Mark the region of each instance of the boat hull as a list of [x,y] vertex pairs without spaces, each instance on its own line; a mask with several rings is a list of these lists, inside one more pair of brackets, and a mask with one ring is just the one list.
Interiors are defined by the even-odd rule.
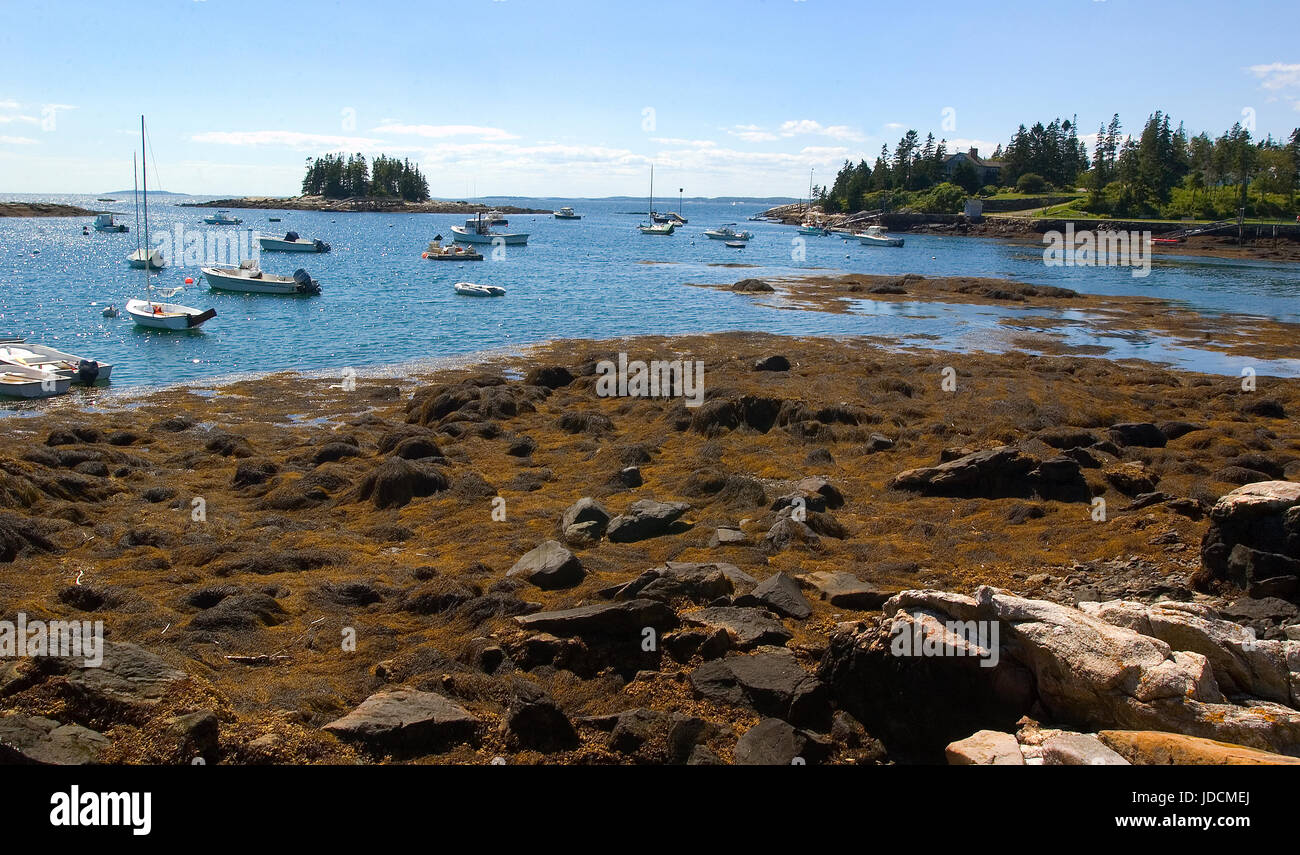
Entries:
[[299,240],[295,241],[287,241],[283,239],[264,237],[258,237],[259,245],[263,251],[296,252],[315,253],[329,251],[329,244],[323,244],[318,248],[316,241]]
[[196,328],[215,315],[214,309],[203,312],[189,307],[132,299],[127,302],[125,307],[128,314],[138,326],[154,329],[180,331]]
[[485,244],[495,244],[499,239],[506,246],[518,245],[526,245],[529,235],[525,233],[503,234],[488,233],[484,234],[472,232],[461,226],[452,226],[451,230],[454,235],[454,241],[458,243]]
[[902,247],[904,244],[904,238],[888,238],[868,236],[859,236],[859,241],[861,245],[867,246],[890,247]]
[[0,366],[0,397],[6,397],[30,399],[48,398],[67,393],[71,386],[71,380],[65,377],[56,376],[49,380],[39,379],[3,372],[3,366]]
[[160,252],[156,250],[149,254],[147,262],[142,250],[137,250],[128,255],[128,263],[131,269],[144,269],[147,263],[150,270],[160,270],[166,265]]
[[303,291],[291,277],[279,277],[267,278],[265,273],[262,278],[256,279],[215,268],[200,268],[211,289],[224,292],[281,295],[306,295],[319,293],[318,289],[314,291]]
[[456,293],[461,296],[480,297],[499,297],[505,295],[505,290],[497,286],[478,285],[471,283],[455,283],[453,287]]
[[30,343],[20,340],[12,340],[0,344],[0,362],[17,364],[39,370],[49,370],[74,382],[84,383],[79,367],[82,362],[92,362],[96,368],[94,382],[101,383],[110,381],[113,368],[112,364],[98,362],[41,345]]

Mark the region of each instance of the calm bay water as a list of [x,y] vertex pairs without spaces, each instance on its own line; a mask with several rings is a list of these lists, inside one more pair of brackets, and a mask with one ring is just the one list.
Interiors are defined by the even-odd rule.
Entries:
[[[744,221],[762,205],[688,201],[682,210],[691,223],[670,237],[642,236],[635,229],[645,202],[520,199],[493,202],[536,208],[576,207],[582,221],[557,221],[549,215],[512,215],[506,231],[530,232],[528,246],[508,248],[504,260],[458,263],[424,261],[419,254],[436,233],[447,237],[464,216],[415,214],[350,214],[237,210],[243,226],[206,226],[200,221],[211,210],[179,207],[182,198],[150,199],[150,230],[249,230],[278,235],[289,229],[333,244],[328,255],[263,253],[262,269],[287,275],[301,265],[322,283],[323,295],[312,299],[210,293],[198,270],[171,265],[153,279],[159,287],[180,286],[187,275],[196,279],[175,301],[219,312],[201,331],[177,334],[140,330],[126,318],[103,319],[100,309],[143,294],[143,272],[128,269],[124,258],[137,245],[131,198],[101,204],[92,196],[38,198],[113,211],[132,233],[81,235],[88,218],[0,218],[0,335],[16,335],[115,364],[114,389],[208,382],[249,373],[288,370],[316,372],[390,365],[558,339],[739,330],[808,335],[882,335],[953,350],[998,347],[990,333],[1007,331],[1002,319],[1019,314],[1048,315],[1043,310],[862,301],[857,314],[840,315],[783,309],[746,297],[686,285],[832,271],[897,274],[997,276],[1103,294],[1141,294],[1178,300],[1203,311],[1257,314],[1300,323],[1300,278],[1294,266],[1198,258],[1160,259],[1147,279],[1135,279],[1126,268],[1045,268],[1040,249],[976,238],[908,235],[902,249],[867,248],[835,237],[808,237],[806,260],[792,261],[793,228]],[[1300,376],[1300,360],[1266,362],[1179,347],[1151,334],[1100,337],[1080,324],[1064,328],[1069,344],[1107,346],[1111,356],[1146,358],[1204,371],[1235,374],[1247,363],[1263,374]],[[743,251],[704,238],[703,230],[733,221],[757,235]],[[458,297],[450,286],[460,280],[502,285],[509,295],[493,300]]]

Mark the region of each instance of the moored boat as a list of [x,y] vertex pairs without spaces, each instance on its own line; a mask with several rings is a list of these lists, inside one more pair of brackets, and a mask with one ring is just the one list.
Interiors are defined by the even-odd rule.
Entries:
[[830,230],[820,225],[809,223],[803,223],[797,229],[797,233],[801,235],[807,235],[826,236],[830,234]]
[[241,293],[291,295],[319,295],[321,291],[319,283],[300,268],[291,276],[266,273],[260,269],[255,261],[245,260],[237,267],[202,267],[201,271],[213,290]]
[[222,225],[237,225],[243,223],[242,219],[235,217],[231,217],[227,211],[222,210],[213,215],[204,218],[203,222],[207,224]]
[[113,369],[113,364],[100,362],[27,341],[21,338],[0,340],[0,363],[51,372],[84,385],[92,385],[98,382],[109,382]]
[[877,225],[871,225],[863,232],[857,235],[860,243],[866,246],[899,247],[904,246],[904,239],[900,237],[892,237],[887,234],[883,226]]
[[163,303],[151,300],[132,299],[126,302],[125,309],[136,325],[150,328],[177,331],[197,328],[217,314],[214,308],[204,311],[177,304]]
[[480,261],[485,258],[480,252],[468,247],[463,247],[453,243],[444,245],[440,235],[428,244],[428,248],[421,254],[421,258],[442,261]]
[[505,295],[505,289],[498,286],[480,284],[464,282],[454,283],[453,288],[457,294],[465,296],[484,297],[496,297]]
[[97,215],[93,224],[94,231],[109,233],[122,233],[129,232],[129,227],[124,224],[115,223],[111,213],[102,213]]
[[464,226],[452,226],[451,230],[454,235],[453,241],[461,243],[492,244],[499,240],[506,245],[526,245],[529,235],[526,233],[502,233],[496,232],[491,229],[487,220],[481,214],[474,218],[466,220]]
[[738,231],[733,227],[737,224],[731,223],[712,230],[708,230],[704,233],[709,239],[729,241],[736,241],[743,242],[752,239],[753,235],[750,231]]
[[581,215],[575,213],[574,208],[565,206],[554,212],[554,218],[562,220],[578,220],[582,219]]
[[331,248],[329,244],[318,239],[313,240],[301,238],[296,231],[288,231],[283,238],[258,234],[259,245],[263,251],[310,252],[318,253],[329,252]]
[[71,379],[49,372],[45,372],[6,363],[0,361],[0,396],[32,399],[52,397],[68,392],[71,386]]
[[135,250],[127,256],[129,266],[133,269],[143,269],[147,264],[150,269],[155,270],[161,269],[166,265],[160,250],[156,249],[148,253],[147,258],[144,248]]

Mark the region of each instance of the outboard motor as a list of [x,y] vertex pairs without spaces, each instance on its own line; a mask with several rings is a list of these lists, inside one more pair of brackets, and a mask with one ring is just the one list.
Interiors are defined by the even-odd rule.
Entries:
[[300,268],[294,272],[293,277],[298,293],[307,294],[316,294],[320,293],[319,284],[315,282],[305,270]]
[[84,386],[92,386],[97,380],[100,372],[100,368],[98,362],[90,360],[79,360],[78,367],[78,379]]
[[317,239],[315,242],[316,251],[322,253],[329,252],[331,248],[329,244]]
[[296,231],[288,231],[286,234],[284,239],[287,241],[296,241],[300,238]]

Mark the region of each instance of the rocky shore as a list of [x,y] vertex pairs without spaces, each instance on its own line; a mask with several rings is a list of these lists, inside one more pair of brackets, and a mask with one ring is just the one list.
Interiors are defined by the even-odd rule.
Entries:
[[491,206],[475,203],[435,200],[424,202],[409,202],[398,199],[362,197],[333,199],[317,196],[294,197],[244,197],[197,203],[183,203],[181,207],[194,207],[228,209],[254,209],[315,211],[336,213],[357,212],[457,214],[473,214],[497,211],[507,214],[552,214],[550,210],[532,209],[509,206]]
[[[1300,754],[1300,381],[1262,377],[1250,392],[1236,379],[1098,359],[889,349],[868,341],[734,334],[560,342],[441,374],[433,385],[272,375],[223,387],[214,395],[177,392],[0,422],[0,620],[102,620],[108,643],[98,669],[73,658],[0,659],[0,760],[55,763],[356,763],[1014,763],[1292,763]],[[705,399],[600,396],[601,360],[700,360],[705,367]]]
[[0,202],[0,217],[88,217],[95,216],[98,212],[71,205],[52,203],[22,202]]

